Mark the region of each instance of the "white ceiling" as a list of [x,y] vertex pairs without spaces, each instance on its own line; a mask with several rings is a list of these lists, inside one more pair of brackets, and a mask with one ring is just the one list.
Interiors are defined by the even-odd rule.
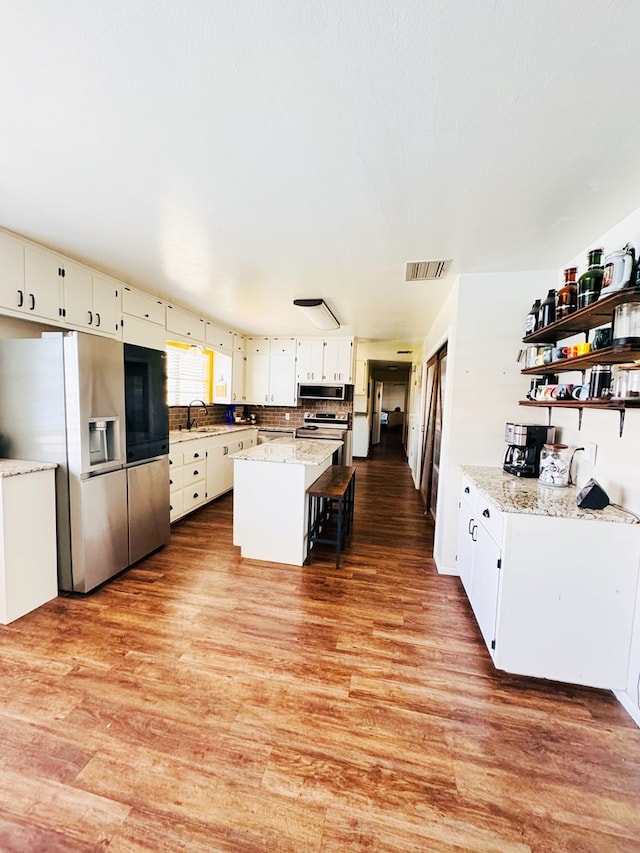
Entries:
[[[249,332],[314,334],[292,303],[293,298],[324,296],[342,323],[341,333],[376,339],[419,340],[456,272],[555,268],[640,204],[640,2],[631,0],[189,0],[2,0],[0,23],[0,225]],[[405,262],[441,258],[455,261],[446,283],[404,283]]]

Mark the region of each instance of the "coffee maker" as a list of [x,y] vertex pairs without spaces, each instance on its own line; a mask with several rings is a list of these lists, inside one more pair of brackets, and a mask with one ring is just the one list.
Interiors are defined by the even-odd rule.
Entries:
[[555,427],[529,424],[506,423],[505,440],[508,445],[504,460],[503,469],[507,472],[519,477],[538,477],[539,471],[540,455],[544,444],[555,442]]

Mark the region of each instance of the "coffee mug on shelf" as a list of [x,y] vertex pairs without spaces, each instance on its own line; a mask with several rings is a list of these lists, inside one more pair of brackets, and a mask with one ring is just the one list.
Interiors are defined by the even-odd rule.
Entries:
[[567,358],[566,347],[554,347],[552,350],[552,361],[558,361]]
[[569,358],[575,357],[577,354],[577,346],[573,345],[574,346],[566,346],[562,348],[562,350],[564,357]]
[[560,401],[572,399],[572,396],[574,388],[573,384],[562,383],[557,385],[556,400]]
[[575,385],[572,391],[572,398],[576,400],[582,401],[586,400],[589,396],[589,384]]
[[596,350],[611,346],[612,334],[611,327],[605,327],[594,330],[592,349]]
[[576,355],[580,356],[588,354],[591,350],[591,345],[588,341],[584,343],[580,343],[575,345]]

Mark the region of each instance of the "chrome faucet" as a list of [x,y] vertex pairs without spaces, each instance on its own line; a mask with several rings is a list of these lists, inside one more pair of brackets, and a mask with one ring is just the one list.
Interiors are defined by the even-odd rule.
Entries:
[[187,414],[186,429],[189,430],[194,426],[196,422],[195,417],[192,421],[191,416],[191,407],[194,403],[204,408],[205,411],[208,415],[208,409],[206,404],[201,400],[192,400],[188,405],[187,410]]

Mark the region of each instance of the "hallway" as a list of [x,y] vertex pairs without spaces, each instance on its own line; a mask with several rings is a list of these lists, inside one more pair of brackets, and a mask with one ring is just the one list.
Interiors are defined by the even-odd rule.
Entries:
[[231,542],[232,497],[228,495],[175,524],[171,544],[87,598],[62,597],[0,631],[2,700],[0,712],[0,851],[108,851],[112,853],[259,853],[461,853],[541,853],[575,851],[630,853],[640,851],[640,734],[610,693],[507,676],[494,670],[457,579],[437,575],[431,560],[431,531],[396,436],[389,433],[367,461],[357,461],[355,530],[338,571],[331,552],[316,553],[310,568],[242,560]]

